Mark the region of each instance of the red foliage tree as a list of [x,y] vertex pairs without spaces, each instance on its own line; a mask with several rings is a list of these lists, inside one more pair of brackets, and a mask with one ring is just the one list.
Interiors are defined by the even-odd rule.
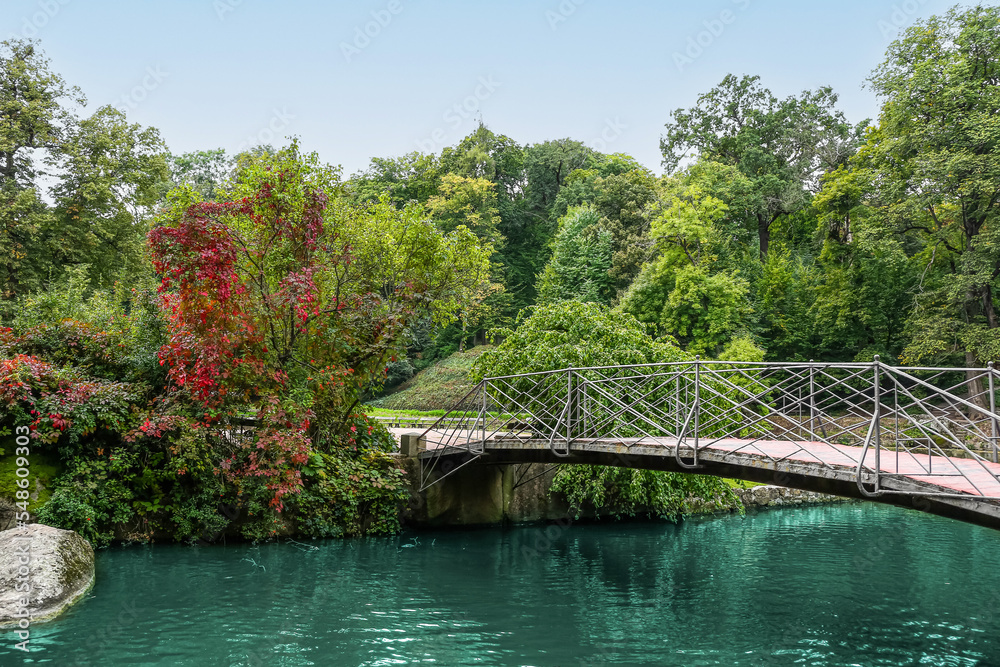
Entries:
[[187,393],[201,410],[203,423],[224,425],[232,416],[249,415],[256,419],[253,443],[220,457],[219,472],[236,481],[262,477],[274,494],[272,504],[280,508],[282,496],[299,488],[299,471],[313,445],[328,447],[345,439],[348,420],[364,387],[384,377],[385,366],[401,346],[403,329],[418,316],[453,317],[466,296],[478,290],[483,276],[488,275],[489,247],[481,247],[468,229],[460,228],[445,238],[418,209],[395,210],[386,201],[361,210],[326,194],[340,189],[335,172],[299,155],[295,145],[275,155],[244,159],[226,202],[198,203],[180,198],[149,236],[154,267],[161,276],[162,307],[169,320],[169,339],[159,355],[176,390]]

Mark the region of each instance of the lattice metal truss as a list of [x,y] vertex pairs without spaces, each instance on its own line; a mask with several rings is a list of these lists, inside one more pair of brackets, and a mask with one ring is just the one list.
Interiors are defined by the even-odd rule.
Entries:
[[[857,485],[865,495],[903,493],[885,487],[888,478],[904,476],[929,481],[945,477],[963,476],[976,496],[1000,498],[996,464],[998,456],[998,417],[995,394],[996,372],[991,364],[986,368],[902,368],[885,365],[876,357],[872,363],[759,363],[700,361],[563,370],[484,379],[457,405],[424,433],[428,450],[421,462],[423,488],[481,456],[491,440],[546,441],[555,456],[568,456],[575,442],[610,440],[629,446],[645,443],[670,443],[680,467],[695,469],[705,448],[725,442],[734,453],[765,441],[780,441],[794,445],[773,463],[811,452],[821,443],[853,463]],[[441,457],[461,451],[467,455],[454,464],[455,457]],[[963,495],[929,492],[920,495]]]

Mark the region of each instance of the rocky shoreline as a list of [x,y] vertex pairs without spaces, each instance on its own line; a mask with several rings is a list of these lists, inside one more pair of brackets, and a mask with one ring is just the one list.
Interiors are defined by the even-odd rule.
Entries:
[[847,502],[849,499],[831,495],[771,485],[739,489],[733,489],[746,509],[753,509],[794,505],[801,505],[836,502]]

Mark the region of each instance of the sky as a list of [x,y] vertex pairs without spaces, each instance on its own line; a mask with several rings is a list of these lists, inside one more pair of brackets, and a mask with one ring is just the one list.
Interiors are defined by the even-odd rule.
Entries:
[[83,91],[89,102],[82,116],[108,103],[124,110],[131,122],[156,127],[173,154],[218,148],[234,152],[259,144],[285,145],[291,135],[328,163],[342,165],[346,176],[366,168],[372,157],[393,157],[414,151],[439,152],[475,130],[478,121],[524,145],[569,136],[605,153],[624,152],[661,174],[659,140],[673,110],[690,107],[729,73],[756,75],[779,99],[829,84],[840,97],[839,108],[855,123],[878,115],[879,101],[864,83],[900,30],[930,15],[943,14],[954,3],[935,0],[704,0],[684,2],[668,0],[441,0],[324,0],[0,0],[0,39],[37,38],[52,70]]

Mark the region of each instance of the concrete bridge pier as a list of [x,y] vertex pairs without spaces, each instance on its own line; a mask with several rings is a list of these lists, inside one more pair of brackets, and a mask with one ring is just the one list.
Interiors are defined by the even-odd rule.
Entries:
[[461,466],[460,462],[448,461],[446,473],[440,481],[421,491],[419,454],[427,447],[419,432],[401,434],[400,439],[401,461],[408,474],[412,499],[404,514],[404,522],[425,527],[494,525],[524,522],[565,520],[571,513],[567,503],[549,493],[555,471],[548,465],[536,463],[496,465],[469,464],[453,472],[451,468]]

